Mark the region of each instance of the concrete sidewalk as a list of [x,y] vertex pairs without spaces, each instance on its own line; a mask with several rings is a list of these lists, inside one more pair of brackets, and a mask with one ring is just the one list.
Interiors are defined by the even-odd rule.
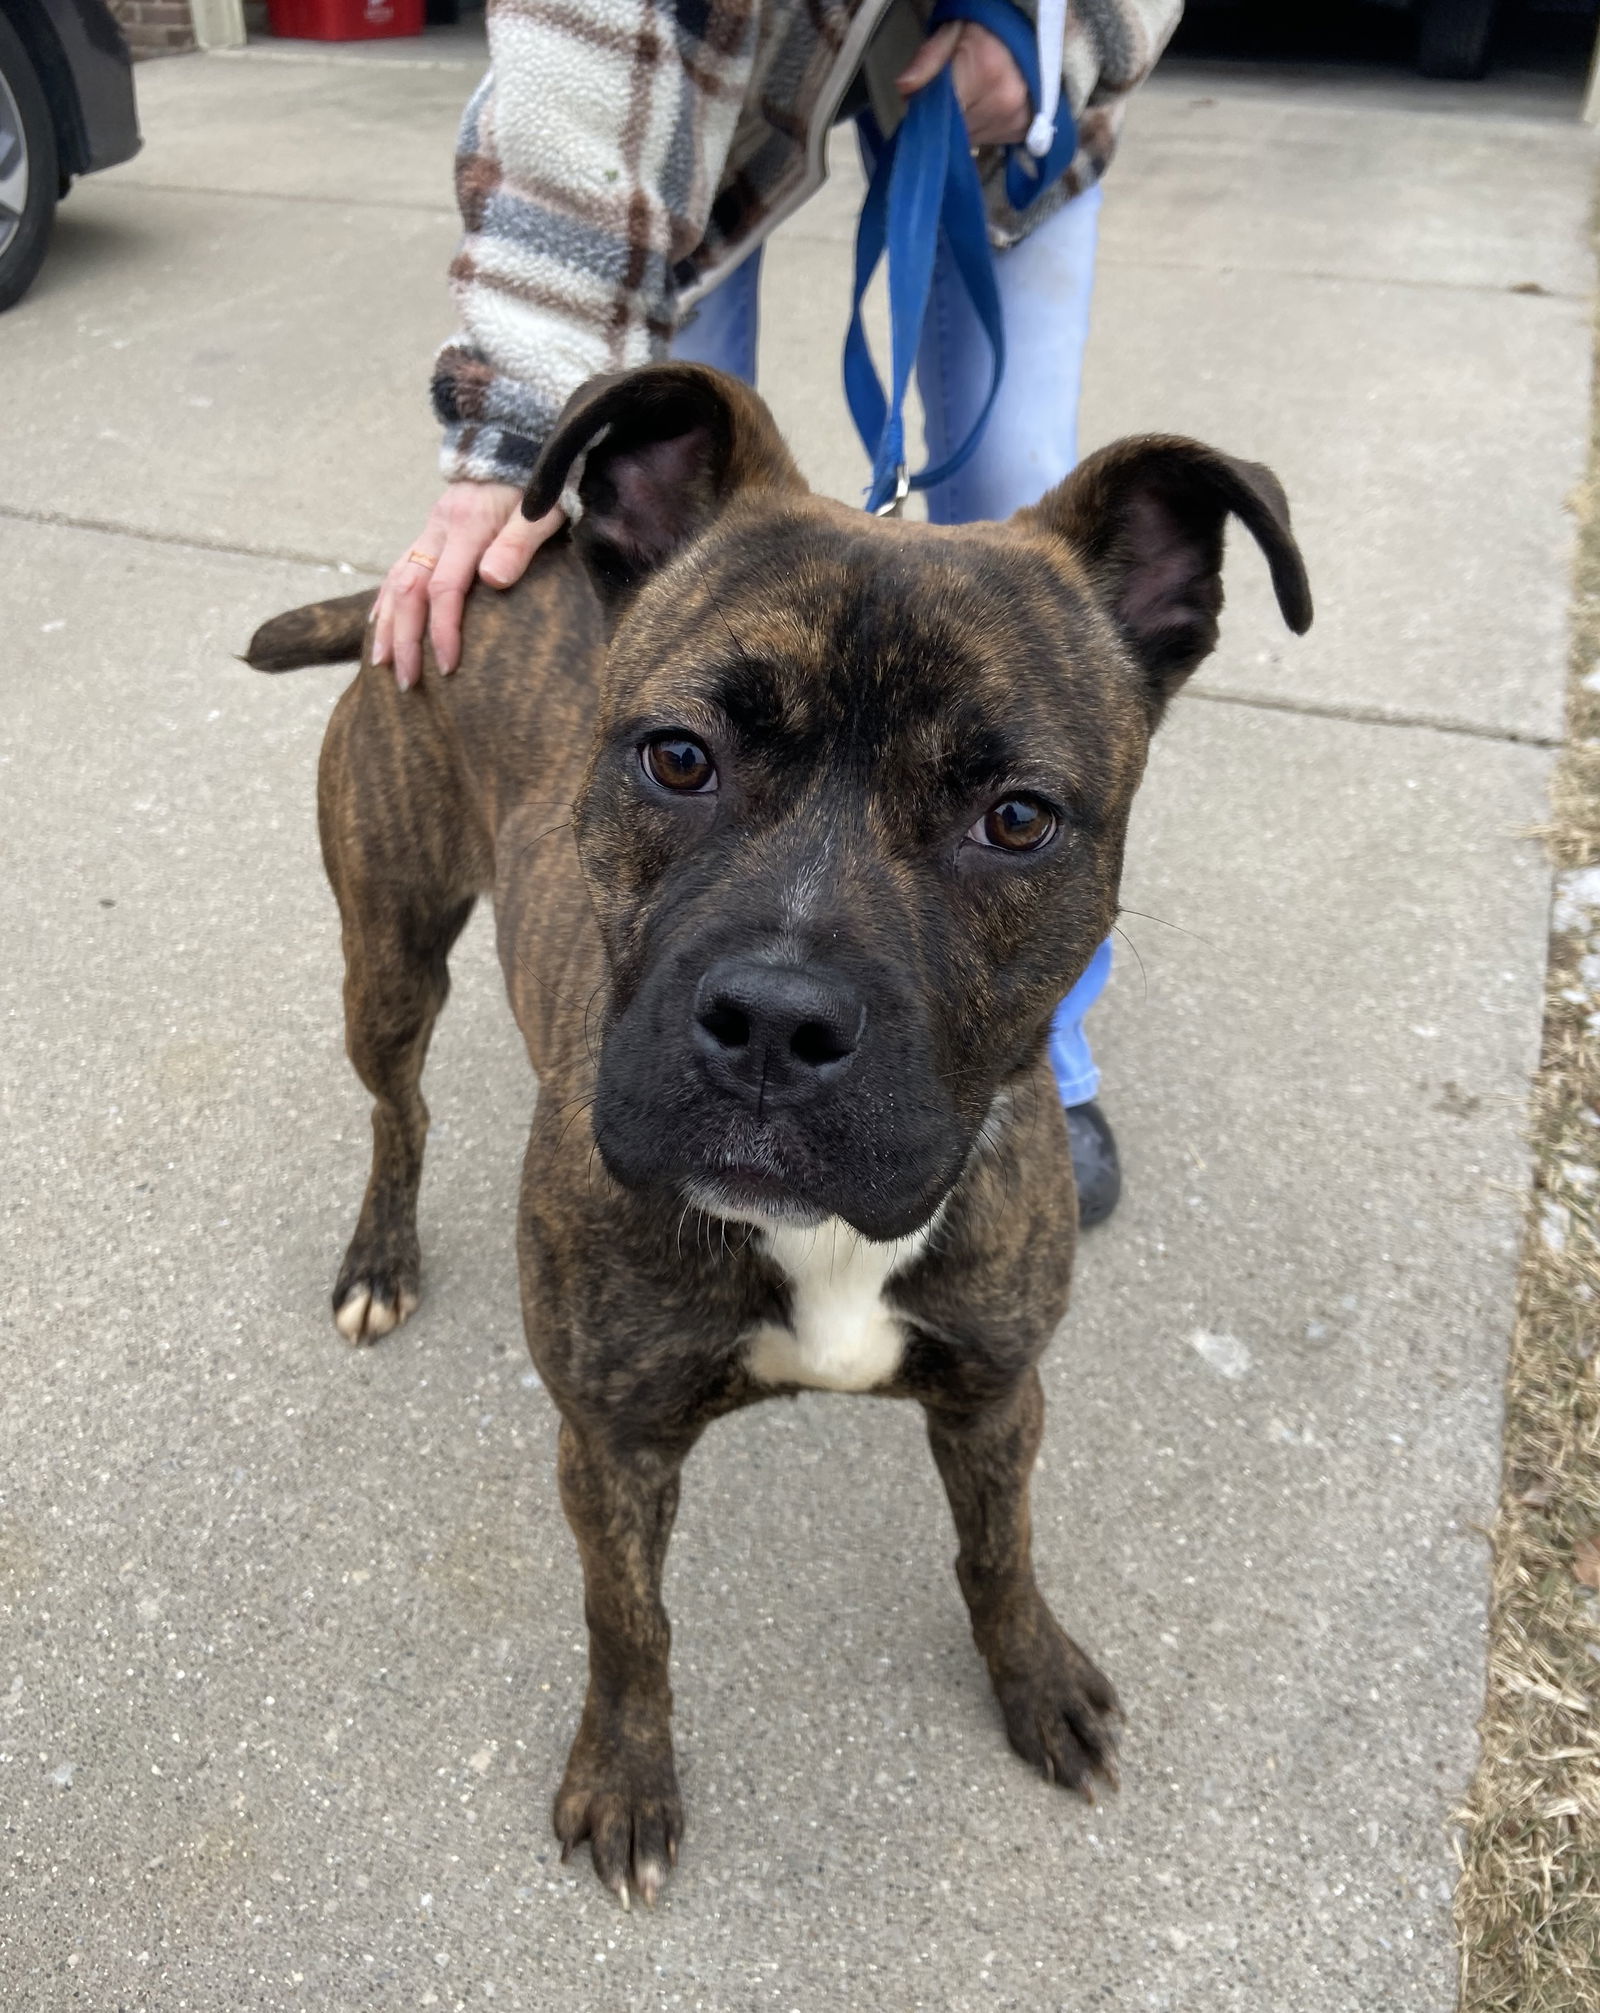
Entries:
[[[1589,371],[1591,141],[1553,98],[1173,67],[1140,101],[1111,182],[1084,438],[1177,427],[1275,465],[1295,500],[1320,608],[1305,644],[1282,635],[1247,544],[1231,561],[1223,648],[1159,737],[1125,885],[1131,940],[1095,1033],[1129,1170],[1123,1211],[1086,1242],[1073,1314],[1046,1368],[1052,1411],[1036,1499],[1041,1576],[1130,1707],[1123,1795],[1092,1813],[1035,1780],[1007,1750],[954,1586],[947,1514],[912,1415],[820,1396],[725,1424],[691,1464],[669,1577],[688,1847],[663,1909],[624,1918],[583,1866],[559,1867],[547,1823],[584,1669],[580,1582],[554,1488],[553,1416],[522,1351],[512,1253],[513,1195],[531,1091],[482,924],[469,933],[432,1065],[424,1309],[374,1352],[337,1343],[326,1298],[365,1176],[366,1104],[342,1060],[336,923],[315,852],[316,743],[342,673],[259,680],[232,661],[257,619],[388,562],[433,496],[426,360],[448,325],[449,145],[475,60],[462,41],[422,62],[298,52],[177,61],[141,70],[145,154],[73,192],[38,288],[0,324],[0,651],[4,651],[0,1276],[0,2000],[10,2012],[588,2006],[1443,2013],[1453,1998],[1448,1817],[1472,1764],[1500,1398],[1523,1196],[1522,1109],[1538,1038],[1549,877],[1534,839],[1560,719],[1570,538],[1562,502],[1584,469]],[[764,355],[773,403],[818,485],[853,496],[861,479],[836,387],[852,188],[844,173],[772,252]]]

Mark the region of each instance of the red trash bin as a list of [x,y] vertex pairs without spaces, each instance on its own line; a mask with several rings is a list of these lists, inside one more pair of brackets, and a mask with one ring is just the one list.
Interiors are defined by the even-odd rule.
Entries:
[[423,29],[425,0],[269,0],[268,15],[273,34],[289,38],[337,41],[420,35]]

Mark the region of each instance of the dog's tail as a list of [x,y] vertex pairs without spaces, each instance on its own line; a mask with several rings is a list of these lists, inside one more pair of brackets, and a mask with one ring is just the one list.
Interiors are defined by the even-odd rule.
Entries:
[[256,630],[242,660],[259,671],[280,672],[306,666],[344,662],[361,657],[366,626],[378,589],[370,588],[357,593],[295,609],[269,619]]

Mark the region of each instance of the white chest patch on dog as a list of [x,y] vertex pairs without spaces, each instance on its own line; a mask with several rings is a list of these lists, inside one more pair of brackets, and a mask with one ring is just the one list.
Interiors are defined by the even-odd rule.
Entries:
[[884,1285],[924,1249],[928,1228],[889,1243],[870,1243],[837,1217],[815,1228],[766,1227],[759,1235],[790,1284],[791,1310],[789,1326],[764,1323],[749,1335],[745,1366],[759,1381],[844,1391],[866,1391],[889,1380],[898,1368],[905,1345],[904,1323],[883,1301]]

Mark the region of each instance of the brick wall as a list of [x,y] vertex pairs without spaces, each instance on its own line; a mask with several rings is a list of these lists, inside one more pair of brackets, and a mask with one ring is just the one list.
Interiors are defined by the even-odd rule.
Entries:
[[193,50],[196,46],[188,0],[111,0],[111,6],[135,60]]

